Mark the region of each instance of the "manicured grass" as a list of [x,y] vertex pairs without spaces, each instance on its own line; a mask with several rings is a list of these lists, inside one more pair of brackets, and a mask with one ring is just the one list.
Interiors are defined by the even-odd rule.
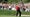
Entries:
[[[15,17],[17,16],[6,15],[1,15],[0,17]],[[30,16],[20,16],[23,17],[30,17]]]

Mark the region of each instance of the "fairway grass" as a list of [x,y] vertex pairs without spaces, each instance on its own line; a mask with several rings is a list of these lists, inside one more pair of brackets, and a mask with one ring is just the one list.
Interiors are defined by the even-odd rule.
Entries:
[[[17,16],[6,15],[1,15],[0,17],[15,17]],[[22,15],[21,17],[30,17],[30,14],[29,16],[25,16],[24,14],[24,16]]]

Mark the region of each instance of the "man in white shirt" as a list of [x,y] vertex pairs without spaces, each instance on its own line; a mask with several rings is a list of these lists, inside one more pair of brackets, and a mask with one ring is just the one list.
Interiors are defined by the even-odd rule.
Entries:
[[2,3],[0,3],[0,7],[2,10]]
[[9,6],[9,10],[11,10],[11,6]]

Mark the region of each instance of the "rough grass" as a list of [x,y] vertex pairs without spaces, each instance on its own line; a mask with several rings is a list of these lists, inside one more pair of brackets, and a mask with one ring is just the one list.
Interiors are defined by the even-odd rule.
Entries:
[[[15,15],[16,13],[16,11],[10,10],[0,10],[0,15]],[[25,11],[21,12],[22,15],[30,15],[30,12],[23,12]]]

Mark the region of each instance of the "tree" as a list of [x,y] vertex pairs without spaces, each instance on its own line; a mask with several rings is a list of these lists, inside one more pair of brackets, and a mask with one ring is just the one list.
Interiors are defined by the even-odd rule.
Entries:
[[26,3],[30,2],[30,0],[23,0],[24,3]]
[[16,3],[20,2],[20,0],[8,0],[9,3],[15,2]]
[[0,0],[0,4],[2,1],[4,0]]

